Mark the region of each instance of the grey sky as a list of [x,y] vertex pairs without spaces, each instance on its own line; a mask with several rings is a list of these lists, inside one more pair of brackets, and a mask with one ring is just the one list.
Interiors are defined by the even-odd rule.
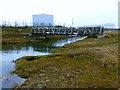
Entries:
[[54,15],[54,20],[55,24],[64,24],[64,23],[69,26],[72,22],[72,18],[74,21],[74,26],[85,25],[103,24],[106,23],[114,23],[117,27],[118,19],[118,1],[120,0],[0,0],[0,19],[2,23],[2,20],[11,21],[11,22],[17,20],[15,21],[21,22],[23,21],[32,22],[32,15],[35,14],[50,14]]

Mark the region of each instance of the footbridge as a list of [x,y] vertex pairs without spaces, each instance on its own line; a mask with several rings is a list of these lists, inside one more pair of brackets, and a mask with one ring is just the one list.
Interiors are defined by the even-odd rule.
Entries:
[[57,27],[53,26],[55,27],[33,27],[32,29],[32,33],[33,35],[37,34],[42,35],[102,35],[104,31],[104,27],[99,26],[97,27],[76,27],[78,28],[74,27]]

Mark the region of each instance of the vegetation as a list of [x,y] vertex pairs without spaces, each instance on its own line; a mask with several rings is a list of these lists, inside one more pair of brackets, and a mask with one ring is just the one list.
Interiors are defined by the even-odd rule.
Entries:
[[118,40],[118,32],[107,31],[106,33],[110,35],[112,37],[100,38],[88,38],[82,41],[78,41],[61,47],[54,50],[52,54],[44,56],[28,56],[21,58],[16,61],[16,70],[13,72],[15,73],[22,77],[26,78],[26,81],[20,86],[16,88],[118,88]]
[[48,35],[46,39],[45,37],[40,35],[36,35],[30,36],[29,34],[32,32],[31,27],[5,27],[1,29],[0,30],[2,30],[2,44],[13,44],[26,43],[37,42],[45,40],[53,40],[51,41],[55,40],[64,39],[69,37],[70,36],[60,35],[61,36],[55,35]]

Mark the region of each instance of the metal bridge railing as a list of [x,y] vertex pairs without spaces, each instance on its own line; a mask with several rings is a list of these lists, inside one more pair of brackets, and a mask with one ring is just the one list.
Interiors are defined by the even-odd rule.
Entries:
[[104,31],[104,28],[102,27],[80,27],[76,28],[70,27],[36,27],[32,28],[32,34],[36,34],[47,35],[102,35]]

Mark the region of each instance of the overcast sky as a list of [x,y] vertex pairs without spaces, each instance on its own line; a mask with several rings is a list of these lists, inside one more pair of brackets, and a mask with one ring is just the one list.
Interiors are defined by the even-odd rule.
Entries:
[[8,21],[9,20],[10,22],[15,21],[21,22],[25,21],[28,22],[32,22],[32,15],[35,14],[50,14],[54,15],[54,23],[57,24],[62,24],[71,25],[72,23],[72,18],[74,21],[74,26],[91,25],[97,24],[112,23],[116,24],[117,27],[118,19],[118,1],[120,0],[0,0],[0,22],[4,21],[4,20]]

